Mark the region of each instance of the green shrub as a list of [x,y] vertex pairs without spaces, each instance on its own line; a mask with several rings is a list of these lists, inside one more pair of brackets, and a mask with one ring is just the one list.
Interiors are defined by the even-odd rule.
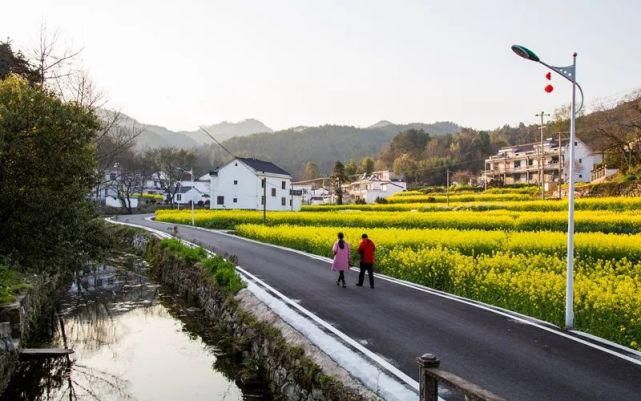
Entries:
[[184,244],[180,240],[174,239],[163,239],[160,244],[161,248],[182,259],[186,262],[193,265],[197,265],[208,273],[213,279],[216,285],[224,292],[232,294],[236,293],[245,286],[235,269],[234,264],[217,255],[209,256],[203,247],[190,247]]
[[12,302],[15,300],[15,296],[22,291],[31,287],[29,283],[27,283],[23,275],[7,266],[0,265],[0,304],[4,304]]

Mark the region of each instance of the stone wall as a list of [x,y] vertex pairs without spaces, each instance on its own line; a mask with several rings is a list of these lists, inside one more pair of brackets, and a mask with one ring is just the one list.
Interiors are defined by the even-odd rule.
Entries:
[[43,312],[53,306],[51,302],[57,292],[66,289],[67,277],[59,275],[51,276],[31,276],[30,281],[32,288],[24,294],[19,295],[14,302],[0,307],[0,395],[4,391],[17,365],[18,356],[17,351],[28,339],[36,327]]
[[[253,371],[266,379],[272,392],[280,399],[295,401],[312,401],[339,400],[343,401],[379,399],[376,395],[366,389],[320,350],[314,346],[302,335],[284,322],[250,292],[244,289],[234,296],[226,296],[216,285],[206,272],[197,265],[190,264],[158,246],[158,240],[149,237],[146,251],[153,270],[161,282],[189,300],[198,304],[206,318],[223,331],[232,339],[233,347],[241,356],[246,366],[252,366]],[[137,235],[132,238],[140,248],[144,242]]]

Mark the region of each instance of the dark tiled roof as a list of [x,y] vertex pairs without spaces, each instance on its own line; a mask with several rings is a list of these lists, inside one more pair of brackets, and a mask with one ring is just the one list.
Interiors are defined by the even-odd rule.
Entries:
[[253,169],[259,172],[271,173],[278,174],[287,175],[291,175],[291,174],[279,167],[273,163],[256,159],[250,158],[237,158],[249,166]]
[[181,186],[177,189],[179,190],[175,193],[180,193],[182,194],[187,192],[192,189],[192,186]]
[[523,145],[519,145],[515,146],[513,152],[518,153],[534,151],[534,144],[521,144]]

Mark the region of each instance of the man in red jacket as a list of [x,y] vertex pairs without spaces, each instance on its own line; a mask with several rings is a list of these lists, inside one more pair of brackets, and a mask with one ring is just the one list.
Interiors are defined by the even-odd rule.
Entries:
[[374,242],[370,240],[366,234],[362,234],[362,240],[359,245],[357,252],[359,253],[360,257],[360,267],[359,280],[356,286],[362,287],[363,285],[365,271],[367,271],[369,278],[370,288],[374,289],[373,266],[375,259],[375,252],[376,248]]

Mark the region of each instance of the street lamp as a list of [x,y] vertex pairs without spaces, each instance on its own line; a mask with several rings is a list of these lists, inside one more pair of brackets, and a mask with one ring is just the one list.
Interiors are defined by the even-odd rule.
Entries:
[[[571,119],[570,126],[570,143],[569,172],[568,195],[568,220],[567,253],[566,290],[565,315],[565,325],[567,329],[572,329],[574,324],[573,297],[573,268],[574,246],[574,196],[575,178],[574,171],[576,126],[576,114],[583,108],[583,92],[580,86],[576,81],[576,59],[577,53],[573,53],[573,64],[569,66],[561,67],[552,66],[544,62],[532,51],[523,46],[517,45],[513,45],[511,48],[517,55],[531,61],[537,62],[557,73],[572,83]],[[581,104],[578,110],[576,108],[576,88],[578,88],[581,94]]]

